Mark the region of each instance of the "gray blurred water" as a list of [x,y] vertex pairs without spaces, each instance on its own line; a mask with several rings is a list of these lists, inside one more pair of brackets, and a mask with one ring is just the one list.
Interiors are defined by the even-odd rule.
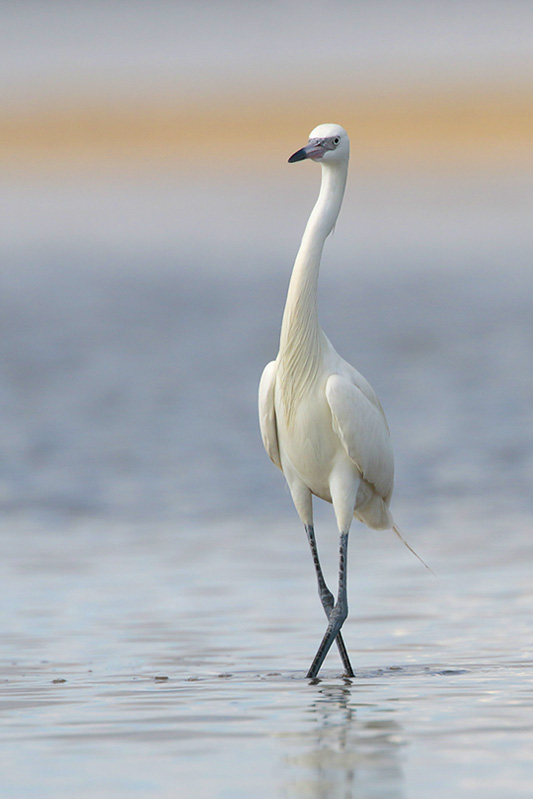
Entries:
[[[437,574],[430,576],[390,533],[372,533],[354,524],[350,556],[350,614],[345,634],[357,677],[346,681],[332,652],[317,685],[303,678],[325,627],[304,536],[282,480],[262,450],[256,419],[256,387],[262,367],[276,353],[279,324],[290,267],[314,188],[287,183],[280,206],[276,176],[252,193],[249,179],[181,187],[176,177],[3,185],[12,198],[13,222],[3,237],[0,282],[0,357],[2,601],[2,795],[25,797],[322,797],[525,797],[531,795],[533,727],[532,589],[533,349],[531,242],[525,221],[532,208],[528,176],[443,179],[431,185],[402,174],[393,183],[363,176],[353,183],[321,274],[321,321],[340,352],[360,369],[376,388],[389,418],[398,464],[393,510],[407,538]],[[331,509],[317,507],[317,534],[327,572],[334,575],[337,545]]]

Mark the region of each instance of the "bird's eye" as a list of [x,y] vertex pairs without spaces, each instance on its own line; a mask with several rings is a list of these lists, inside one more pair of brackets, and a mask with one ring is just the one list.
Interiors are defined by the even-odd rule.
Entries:
[[338,145],[340,141],[340,137],[336,137],[333,139],[333,143],[336,145]]

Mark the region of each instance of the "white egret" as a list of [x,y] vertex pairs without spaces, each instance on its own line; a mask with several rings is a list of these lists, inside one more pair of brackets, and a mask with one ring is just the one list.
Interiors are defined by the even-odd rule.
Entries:
[[[322,170],[320,193],[306,226],[292,272],[282,322],[278,356],[264,368],[259,387],[259,418],[264,447],[274,464],[281,469],[287,481],[294,504],[306,531],[315,567],[320,598],[328,620],[326,632],[306,676],[315,679],[329,650],[336,639],[347,677],[354,674],[341,634],[341,628],[348,614],[346,565],[349,529],[354,516],[372,529],[396,529],[389,507],[393,486],[393,454],[388,426],[382,407],[373,389],[363,376],[339,356],[319,325],[317,307],[317,286],[321,257],[325,241],[334,228],[343,200],[349,161],[349,140],[344,128],[333,124],[321,124],[311,132],[308,144],[289,157],[289,163],[310,159],[320,163]],[[340,537],[338,591],[336,601],[326,584],[320,564],[314,532],[312,495],[332,503]]]

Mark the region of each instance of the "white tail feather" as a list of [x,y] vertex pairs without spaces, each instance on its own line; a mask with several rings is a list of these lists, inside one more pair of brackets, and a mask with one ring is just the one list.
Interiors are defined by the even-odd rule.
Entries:
[[406,547],[420,562],[429,572],[435,576],[434,572],[408,543],[403,536],[396,524],[394,524],[392,528],[394,532],[400,540]]

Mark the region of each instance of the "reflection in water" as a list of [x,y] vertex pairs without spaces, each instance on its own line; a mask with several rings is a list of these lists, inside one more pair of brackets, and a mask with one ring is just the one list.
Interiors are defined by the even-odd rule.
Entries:
[[[404,796],[400,751],[403,744],[403,731],[390,711],[358,703],[353,700],[351,683],[347,679],[344,684],[319,685],[317,698],[309,706],[310,730],[300,741],[300,752],[284,759],[292,771],[286,787],[287,796],[296,799],[305,798],[322,799],[352,799],[366,797],[377,799],[400,799]],[[368,717],[368,709],[377,715],[373,718]]]

